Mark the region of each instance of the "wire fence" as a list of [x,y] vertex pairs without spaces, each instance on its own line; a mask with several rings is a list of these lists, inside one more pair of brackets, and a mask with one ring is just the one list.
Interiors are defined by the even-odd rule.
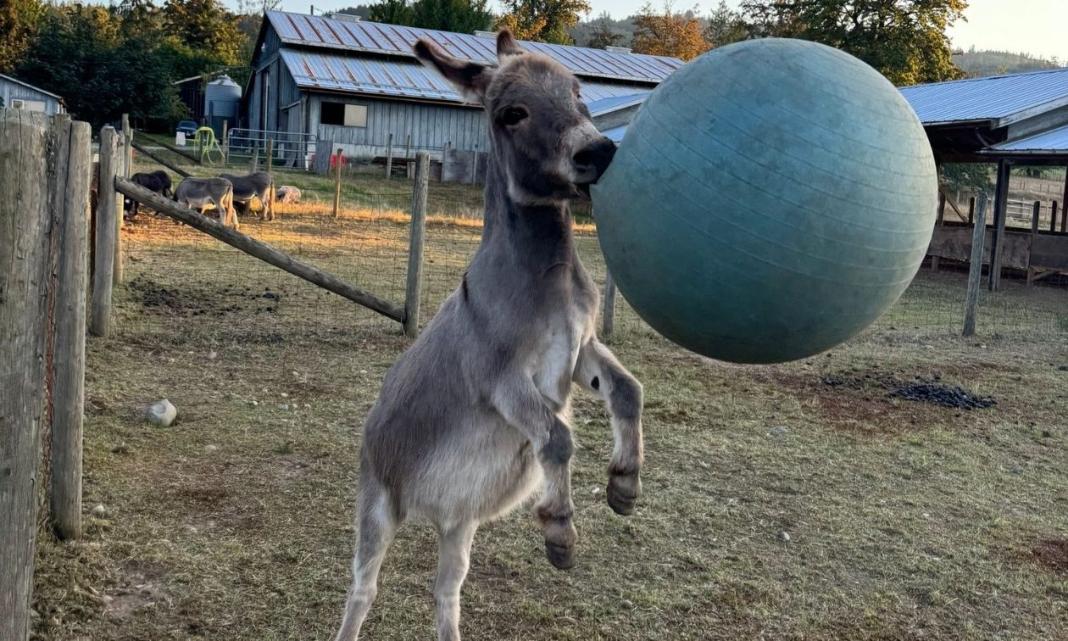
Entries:
[[[384,332],[400,333],[398,324],[259,261],[185,226],[145,213],[123,231],[128,262],[127,285],[120,301],[132,322],[146,323],[178,340],[193,330],[219,341],[284,340],[293,332],[343,332],[357,325],[381,327]],[[340,191],[336,172],[323,176],[274,168],[276,184],[299,183],[303,195],[299,203],[277,204],[279,215],[272,221],[261,221],[255,214],[243,217],[240,230],[398,305],[404,300],[413,182],[400,172],[387,178],[378,166],[346,163],[341,170]],[[478,186],[439,182],[432,177],[429,190],[422,305],[424,322],[457,286],[481,236],[482,193]],[[1068,281],[1058,275],[1031,286],[1010,271],[999,292],[981,292],[978,320],[978,334],[1005,336],[1017,340],[1047,340],[1051,337],[1068,337]],[[961,334],[967,273],[966,266],[943,260],[938,272],[924,267],[898,303],[869,330],[869,335],[908,336],[922,340]],[[579,207],[576,242],[582,261],[602,289],[607,272],[587,210]],[[655,332],[631,309],[622,296],[617,295],[613,341],[656,338]],[[219,168],[194,167],[195,173],[219,172]]]

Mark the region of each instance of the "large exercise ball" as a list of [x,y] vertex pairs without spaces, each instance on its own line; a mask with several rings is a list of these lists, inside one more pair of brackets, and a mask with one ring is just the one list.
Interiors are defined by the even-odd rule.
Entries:
[[608,269],[625,299],[655,330],[686,348],[713,358],[744,363],[773,363],[802,358],[829,349],[862,331],[894,304],[916,274],[932,237],[937,205],[936,166],[923,127],[905,99],[880,73],[848,54],[820,44],[790,39],[761,39],[718,48],[684,65],[650,95],[627,130],[614,160],[593,190],[594,214]]

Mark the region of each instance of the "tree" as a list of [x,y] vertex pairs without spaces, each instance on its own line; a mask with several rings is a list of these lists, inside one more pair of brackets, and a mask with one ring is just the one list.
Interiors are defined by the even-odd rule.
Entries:
[[587,0],[502,0],[505,13],[497,22],[497,27],[510,29],[517,38],[522,39],[561,44],[573,44],[569,29],[577,25],[580,19],[580,14],[588,13],[592,8]]
[[411,26],[414,18],[412,9],[407,0],[383,0],[370,6],[368,14],[369,19],[376,22],[399,25]]
[[851,53],[873,66],[898,86],[960,78],[962,74],[953,62],[950,43],[945,30],[962,17],[968,0],[747,0],[741,4],[742,12],[751,20],[755,35],[802,38],[824,43]]
[[1,0],[0,5],[0,51],[0,73],[6,73],[12,71],[18,62],[22,59],[34,40],[43,11],[43,7],[40,0]]
[[733,10],[722,0],[718,6],[709,16],[704,33],[705,39],[713,46],[717,47],[747,39],[750,34],[750,28],[741,13]]
[[187,49],[191,57],[195,59],[215,61],[220,66],[237,65],[242,38],[234,18],[217,0],[167,0],[163,8],[163,17],[169,33],[174,34]]
[[598,18],[593,21],[591,30],[588,41],[584,44],[589,47],[600,48],[605,48],[609,46],[620,46],[625,40],[625,35],[613,28],[613,22],[607,12],[602,12]]
[[664,5],[663,14],[654,13],[651,4],[647,3],[634,18],[635,32],[632,48],[636,52],[657,55],[678,57],[684,60],[692,59],[711,48],[711,44],[704,37],[701,23],[691,10],[685,13],[674,11],[670,1]]
[[477,30],[487,29],[491,24],[494,17],[488,6],[488,0],[417,0],[412,6],[413,17],[412,26],[464,33],[472,33]]

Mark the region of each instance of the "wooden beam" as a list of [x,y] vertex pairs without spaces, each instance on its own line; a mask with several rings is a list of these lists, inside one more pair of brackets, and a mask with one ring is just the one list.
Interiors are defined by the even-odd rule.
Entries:
[[149,157],[161,165],[183,177],[189,177],[191,174],[166,160],[165,159],[136,142],[132,142],[132,147],[142,153]]
[[1002,254],[1004,242],[1009,186],[1012,165],[1006,160],[1000,160],[998,164],[994,211],[994,226],[991,250],[990,269],[988,283],[988,290],[997,291],[1000,284],[1002,261]]
[[165,214],[267,263],[399,322],[404,322],[404,308],[352,286],[329,273],[297,260],[267,244],[225,226],[192,210],[179,206],[174,202],[129,181],[117,177],[113,184],[117,191],[150,207],[159,213]]

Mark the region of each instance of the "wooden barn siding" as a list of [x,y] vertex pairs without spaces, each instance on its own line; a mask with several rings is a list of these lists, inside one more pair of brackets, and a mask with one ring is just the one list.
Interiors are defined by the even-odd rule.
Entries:
[[45,107],[47,115],[54,115],[61,112],[60,105],[56,99],[29,87],[0,78],[0,94],[3,98],[5,107],[10,109],[12,100],[17,99],[39,101],[43,101],[47,107]]
[[[440,105],[350,96],[312,94],[309,101],[309,123],[319,138],[342,144],[386,148],[389,133],[393,133],[393,146],[399,152],[403,151],[407,134],[412,134],[412,149],[441,149],[448,142],[454,149],[485,151],[487,146],[485,117],[482,110]],[[367,126],[362,128],[320,124],[320,105],[322,101],[367,105]]]

